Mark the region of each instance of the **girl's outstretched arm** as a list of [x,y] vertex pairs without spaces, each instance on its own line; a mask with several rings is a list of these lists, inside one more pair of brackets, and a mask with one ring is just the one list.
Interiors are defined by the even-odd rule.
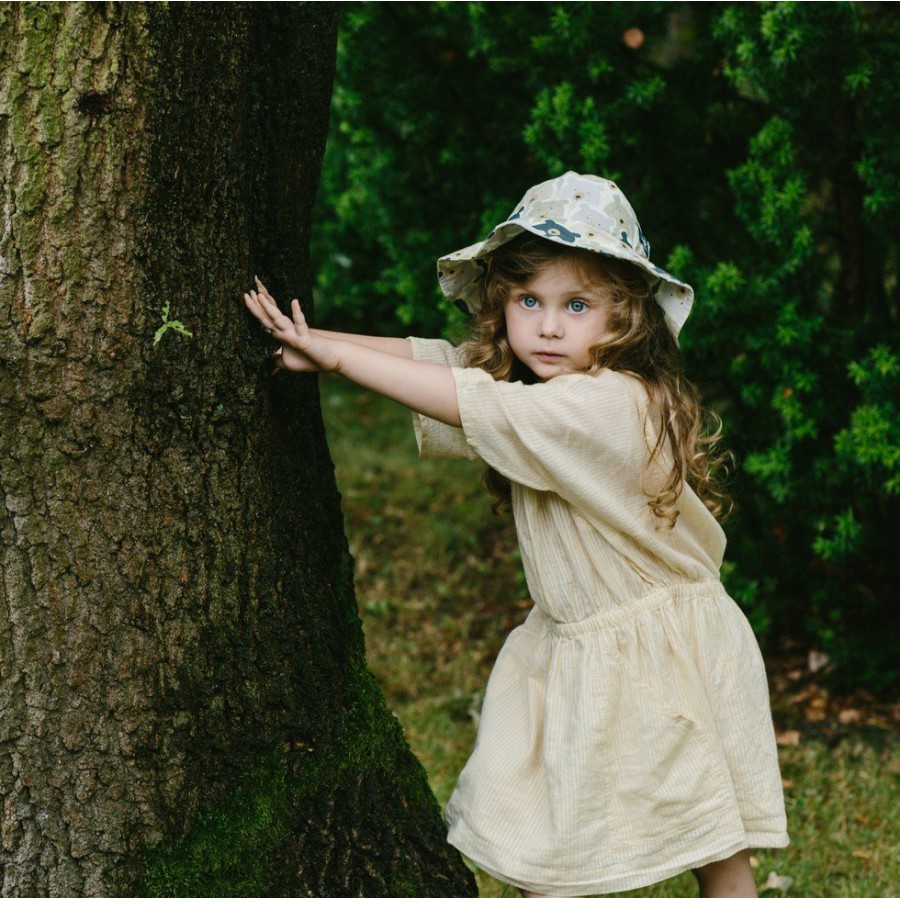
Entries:
[[[413,359],[412,347],[409,341],[403,338],[397,338],[365,335],[328,331],[321,329],[310,328],[310,334],[355,343],[398,356]],[[265,286],[258,277],[254,277],[258,292],[265,295],[270,301],[275,302]],[[275,365],[282,367],[283,360],[280,353]]]
[[388,354],[409,359],[413,359],[412,346],[409,341],[404,338],[387,337],[328,331],[320,329],[309,329],[312,334],[332,339],[345,341],[369,347]]
[[292,319],[283,314],[268,293],[251,291],[243,296],[247,308],[284,348],[284,355],[292,354],[290,367],[296,371],[331,371],[341,374],[364,387],[382,394],[415,411],[453,426],[461,425],[454,377],[450,368],[397,355],[364,344],[330,337],[327,332],[312,332],[308,327],[298,300],[292,300]]

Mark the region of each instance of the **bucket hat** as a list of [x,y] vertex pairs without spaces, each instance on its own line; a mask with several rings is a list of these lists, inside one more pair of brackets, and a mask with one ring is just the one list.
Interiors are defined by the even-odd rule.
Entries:
[[583,249],[624,260],[638,267],[652,287],[654,299],[663,308],[669,329],[677,337],[691,310],[694,293],[691,287],[650,262],[650,246],[627,199],[615,183],[604,178],[570,172],[530,188],[507,220],[497,226],[480,242],[442,257],[438,261],[438,277],[444,295],[471,316],[480,310],[483,298],[483,281],[488,268],[484,258],[522,232],[528,232],[565,246]]

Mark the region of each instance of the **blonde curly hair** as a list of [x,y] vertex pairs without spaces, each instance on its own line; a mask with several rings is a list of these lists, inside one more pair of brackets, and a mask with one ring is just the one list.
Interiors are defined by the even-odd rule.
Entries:
[[[732,453],[716,450],[722,436],[722,420],[712,411],[703,408],[696,388],[683,376],[680,350],[643,274],[628,262],[577,248],[568,248],[526,232],[498,248],[489,258],[480,311],[472,324],[472,337],[463,344],[467,366],[482,368],[496,380],[536,382],[534,374],[516,358],[507,339],[504,306],[510,291],[559,261],[574,267],[593,284],[603,284],[610,293],[612,302],[607,322],[607,336],[590,350],[591,364],[585,371],[592,375],[605,368],[634,376],[643,383],[649,399],[649,414],[657,413],[651,425],[657,436],[644,465],[641,488],[648,497],[648,505],[658,519],[657,530],[672,530],[678,518],[677,502],[686,482],[716,518],[723,518],[732,506],[723,484]],[[510,481],[489,468],[485,476],[485,484],[496,499],[495,510],[510,506]]]

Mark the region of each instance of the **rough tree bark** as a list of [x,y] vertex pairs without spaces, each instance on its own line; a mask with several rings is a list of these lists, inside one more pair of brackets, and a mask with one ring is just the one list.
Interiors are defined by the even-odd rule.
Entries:
[[307,242],[328,112],[337,13],[333,4],[6,4],[0,5],[0,541],[0,863],[4,895],[190,894],[465,895],[475,891],[471,876],[445,841],[438,808],[365,666],[349,561],[313,376],[270,378],[263,361],[271,350],[238,301],[253,272],[269,278],[276,295],[310,300]]

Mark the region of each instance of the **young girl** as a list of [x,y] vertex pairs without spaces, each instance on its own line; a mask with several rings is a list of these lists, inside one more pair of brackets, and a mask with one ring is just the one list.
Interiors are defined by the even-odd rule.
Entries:
[[716,519],[721,507],[714,477],[716,436],[703,437],[697,392],[681,375],[677,336],[692,306],[693,290],[649,262],[649,247],[631,207],[615,183],[571,172],[530,189],[510,217],[480,242],[438,261],[443,293],[475,315],[473,338],[458,348],[442,341],[355,336],[309,329],[295,299],[288,319],[260,282],[244,298],[248,309],[281,344],[276,365],[291,371],[334,371],[413,409],[421,454],[480,458],[488,465],[488,487],[512,506],[533,607],[525,623],[510,634],[498,658],[486,692],[476,745],[447,806],[450,842],[483,869],[530,895],[577,896],[634,889],[693,868],[703,896],[756,896],[747,848],[787,846],[784,804],[763,660],[748,621],[718,580],[726,538]]

